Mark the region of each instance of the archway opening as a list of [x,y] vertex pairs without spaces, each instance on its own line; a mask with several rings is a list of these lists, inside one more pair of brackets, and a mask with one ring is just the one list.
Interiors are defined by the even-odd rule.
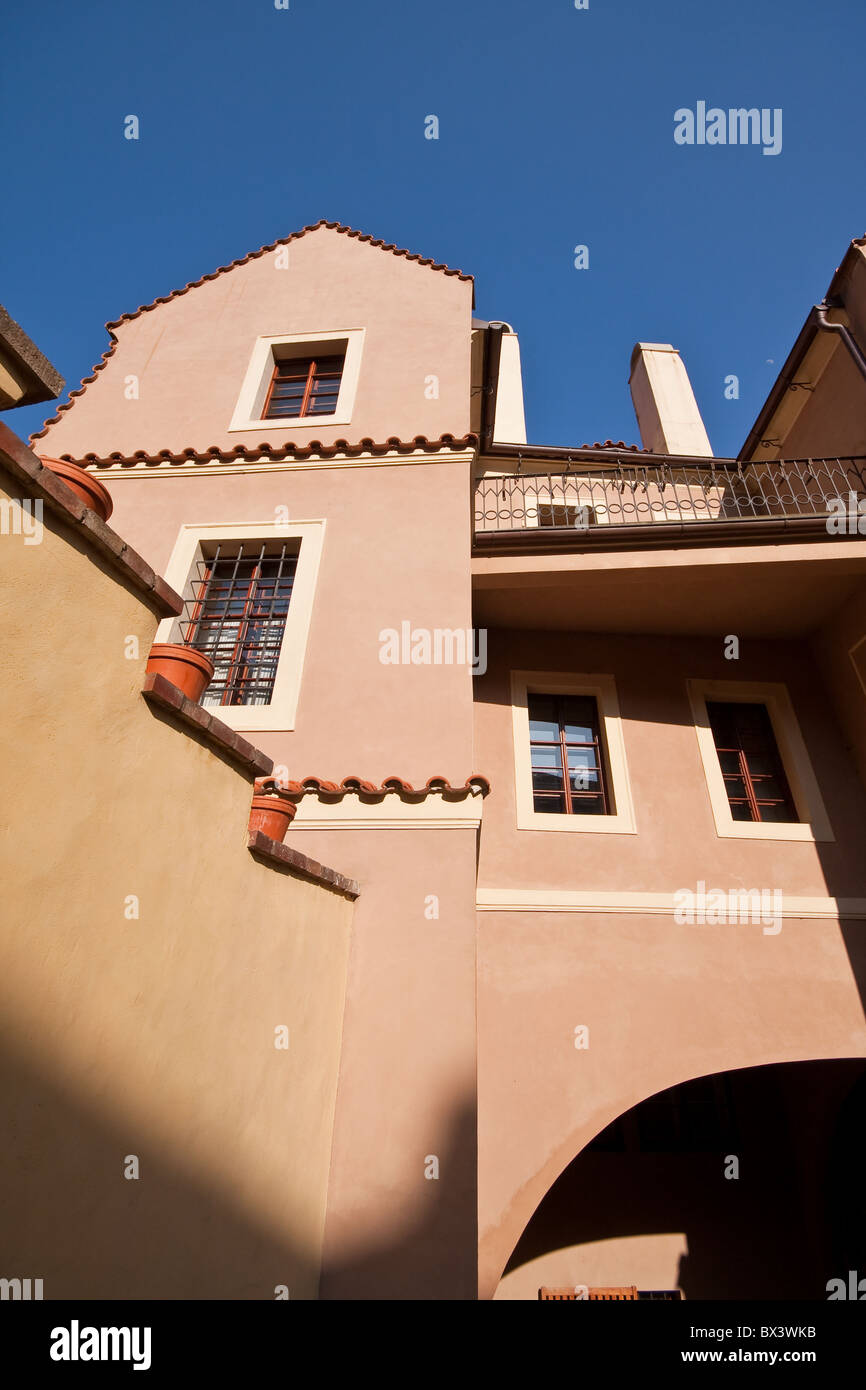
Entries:
[[544,1196],[514,1249],[496,1294],[497,1299],[538,1298],[540,1288],[636,1287],[645,1295],[678,1291],[687,1299],[827,1299],[827,1281],[866,1267],[866,1214],[859,1185],[866,1155],[866,1061],[845,1059],[771,1065],[709,1075],[656,1094],[619,1117],[578,1154]]

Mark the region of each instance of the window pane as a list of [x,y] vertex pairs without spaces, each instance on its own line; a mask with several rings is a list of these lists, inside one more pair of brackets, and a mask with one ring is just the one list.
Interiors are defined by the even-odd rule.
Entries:
[[599,770],[596,763],[595,750],[591,748],[581,748],[577,749],[569,748],[568,753],[569,781],[573,790],[580,791],[600,791]]
[[797,822],[797,818],[790,807],[784,802],[773,805],[764,805],[759,802],[760,818],[762,822],[793,823]]
[[[732,817],[741,821],[771,820],[795,823],[798,819],[782,765],[768,709],[765,705],[756,703],[707,701],[707,711],[726,786]],[[761,802],[777,802],[777,806],[762,807]]]
[[530,695],[528,700],[530,735],[531,740],[559,741],[559,727],[555,709],[555,701],[553,697],[537,695]]
[[190,623],[186,631],[186,642],[210,656],[216,671],[201,703],[208,705],[243,704],[265,705],[270,703],[298,556],[283,550],[280,555],[245,559],[241,550],[235,558],[223,557],[212,562],[202,562],[202,582],[195,586],[195,597],[187,602]]
[[745,784],[742,778],[726,777],[725,782],[726,791],[730,799],[746,798],[746,793]]
[[[533,786],[536,799],[543,793],[556,794],[557,803],[565,814],[610,814],[598,735],[598,714],[596,701],[592,696],[548,695],[535,693],[528,696]],[[568,795],[562,799],[563,783],[562,745],[567,747]]]
[[547,796],[536,794],[534,796],[534,810],[546,813],[564,814],[566,811],[565,800],[564,796]]
[[344,355],[332,355],[322,358],[283,359],[276,362],[264,418],[282,419],[310,415],[325,415],[335,413],[344,363]]
[[786,800],[787,790],[777,777],[760,777],[753,779],[753,783],[755,795],[758,800]]
[[561,768],[557,766],[548,767],[533,767],[532,774],[533,790],[538,791],[552,791],[561,792],[563,788],[563,780]]
[[563,717],[566,740],[572,742],[591,743],[596,736],[596,716],[595,701],[590,698],[569,697],[563,703]]

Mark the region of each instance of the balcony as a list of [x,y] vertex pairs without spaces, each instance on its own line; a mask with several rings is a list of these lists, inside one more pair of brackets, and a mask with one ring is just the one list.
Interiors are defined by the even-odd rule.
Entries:
[[479,478],[475,485],[474,534],[476,551],[623,547],[672,542],[706,544],[755,540],[762,536],[786,536],[790,539],[826,538],[831,502],[841,500],[847,508],[850,495],[866,496],[866,458],[823,458],[743,464],[728,460],[649,460],[640,463],[612,461],[560,472],[528,472]]
[[786,640],[816,631],[866,581],[866,536],[851,531],[850,521],[828,530],[828,519],[849,506],[851,497],[866,498],[866,458],[830,458],[740,464],[729,459],[583,458],[568,467],[531,472],[548,461],[517,459],[517,472],[476,479],[472,570],[475,626],[545,630],[697,635],[728,633]]

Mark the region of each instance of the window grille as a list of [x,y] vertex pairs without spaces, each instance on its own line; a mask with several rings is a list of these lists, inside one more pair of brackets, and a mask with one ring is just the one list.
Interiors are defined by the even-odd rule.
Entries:
[[186,603],[183,624],[184,642],[211,658],[216,672],[201,702],[205,705],[268,705],[271,700],[298,559],[297,546],[260,546],[216,547],[212,556],[199,559],[193,597]]

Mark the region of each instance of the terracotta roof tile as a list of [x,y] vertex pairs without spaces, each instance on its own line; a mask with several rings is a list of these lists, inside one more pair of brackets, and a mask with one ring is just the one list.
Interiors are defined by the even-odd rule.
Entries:
[[623,441],[613,441],[609,439],[602,443],[596,442],[592,444],[585,444],[579,447],[586,449],[614,449],[632,452],[648,453],[653,452],[635,444],[627,444]]
[[[338,222],[321,219],[316,222],[247,254],[186,285],[122,315],[116,320],[108,321],[105,326],[113,338],[115,328],[184,294],[232,270],[323,227],[338,232],[429,268],[474,284],[474,277],[456,269],[383,241]],[[69,399],[57,407],[55,415],[44,421],[42,429],[29,435],[30,441],[44,437],[50,426],[58,423],[61,413],[68,410],[96,378],[96,373],[103,369],[116,347],[116,340],[94,366],[90,375],[82,379],[80,387],[69,392]]]
[[[339,784],[314,776],[284,783],[274,782],[273,789],[282,791],[289,796],[296,797],[308,794],[339,796],[354,793],[380,797],[392,793],[407,796],[423,796],[439,792],[446,796],[465,797],[477,790],[486,796],[490,790],[489,780],[483,775],[473,774],[461,786],[452,786],[444,776],[433,776],[422,786],[417,787],[399,776],[388,776],[378,785],[356,776],[345,777]],[[262,784],[272,782],[272,779],[262,779]]]
[[328,446],[317,440],[301,443],[289,441],[279,446],[263,442],[256,446],[238,445],[228,449],[213,445],[202,451],[189,447],[178,452],[164,449],[152,454],[140,449],[128,456],[116,451],[103,458],[92,452],[75,459],[71,454],[58,455],[61,460],[86,466],[94,463],[98,468],[131,467],[143,462],[148,465],[242,461],[281,460],[288,458],[306,458],[314,455],[328,457],[343,454],[354,457],[367,453],[381,455],[391,452],[407,454],[417,451],[463,450],[477,446],[478,438],[473,433],[457,437],[448,433],[432,440],[420,434],[411,440],[402,440],[393,436],[382,442],[377,442],[368,437],[353,443],[341,438]]

